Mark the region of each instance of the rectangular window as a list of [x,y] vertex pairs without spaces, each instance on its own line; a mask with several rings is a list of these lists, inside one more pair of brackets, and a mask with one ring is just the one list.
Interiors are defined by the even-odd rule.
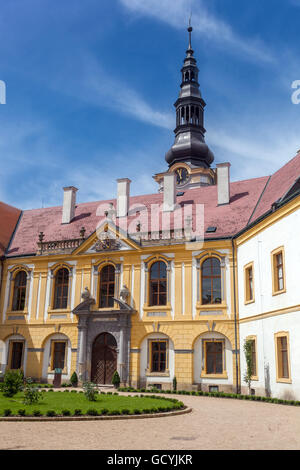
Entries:
[[13,369],[20,369],[22,366],[23,349],[24,343],[22,342],[13,342],[11,348],[12,346],[11,359],[11,364],[10,368]]
[[257,358],[256,353],[257,355],[256,348],[256,339],[252,338],[254,339],[249,338],[252,344],[252,376],[255,377],[257,376]]
[[53,345],[52,367],[53,370],[57,368],[64,369],[65,365],[65,359],[66,343],[64,342],[57,342],[55,341]]
[[223,374],[223,341],[205,341],[205,370],[206,374]]
[[272,254],[272,260],[273,282],[273,294],[282,293],[280,292],[285,292],[285,277],[284,256],[284,252],[283,248],[279,248],[279,249],[273,251]]
[[245,268],[245,302],[250,302],[254,300],[254,294],[253,275],[253,264],[249,265],[248,264]]
[[276,279],[276,290],[278,290],[279,291],[284,289],[283,269],[283,264],[282,253],[278,253],[280,254],[275,255],[275,259]]
[[276,341],[277,339],[277,371],[278,379],[288,379],[290,378],[289,369],[289,357],[288,344],[288,340],[287,336],[277,336]]
[[167,369],[167,343],[166,339],[161,341],[151,341],[150,346],[151,368],[150,367],[151,372],[160,372],[158,373],[165,372]]

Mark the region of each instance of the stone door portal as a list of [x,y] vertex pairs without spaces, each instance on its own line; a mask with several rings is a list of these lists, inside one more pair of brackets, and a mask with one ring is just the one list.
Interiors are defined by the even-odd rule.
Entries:
[[102,384],[111,384],[113,375],[117,368],[117,344],[114,336],[109,333],[101,333],[95,340],[93,344],[92,351],[91,381],[95,383]]

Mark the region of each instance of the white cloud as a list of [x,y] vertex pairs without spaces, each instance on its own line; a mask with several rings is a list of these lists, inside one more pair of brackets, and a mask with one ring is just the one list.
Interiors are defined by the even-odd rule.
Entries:
[[107,70],[103,70],[98,61],[86,51],[77,56],[78,66],[78,73],[70,79],[65,79],[64,72],[61,70],[61,79],[56,81],[55,87],[64,93],[73,96],[82,101],[97,107],[105,107],[113,109],[119,113],[131,116],[140,121],[156,126],[169,129],[174,125],[174,114],[155,109],[149,104],[138,93],[123,82],[113,77]]
[[261,40],[251,38],[243,38],[233,31],[232,27],[228,24],[210,13],[209,12],[203,0],[190,0],[190,2],[183,0],[120,0],[121,4],[133,13],[150,16],[167,23],[173,27],[180,29],[187,24],[191,9],[192,9],[192,24],[195,32],[227,48],[228,50],[228,44],[243,56],[245,55],[249,58],[253,60],[270,63],[275,62],[275,58]]
[[289,127],[287,123],[282,127],[282,123],[265,121],[263,125],[252,125],[253,132],[249,135],[242,129],[232,123],[232,126],[226,129],[219,131],[217,126],[209,131],[207,142],[216,149],[215,154],[215,164],[224,161],[228,161],[231,163],[234,180],[238,180],[263,176],[268,175],[273,173],[295,156],[300,146],[300,138],[296,126],[291,123]]

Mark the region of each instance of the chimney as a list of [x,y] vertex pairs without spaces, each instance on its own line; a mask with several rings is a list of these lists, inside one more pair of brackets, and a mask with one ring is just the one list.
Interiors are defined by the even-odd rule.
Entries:
[[117,217],[124,217],[128,215],[129,208],[130,186],[131,180],[127,178],[120,178],[122,179],[117,179]]
[[231,164],[227,162],[225,163],[217,164],[217,179],[218,201],[218,205],[220,205],[229,204],[230,200],[230,168]]
[[78,190],[78,189],[72,186],[68,187],[63,187],[64,193],[63,208],[62,215],[62,224],[69,224],[74,217],[75,216],[76,194]]
[[164,184],[163,193],[164,197],[163,202],[163,211],[165,212],[170,211],[174,211],[176,203],[176,177],[175,173],[172,173],[164,175]]

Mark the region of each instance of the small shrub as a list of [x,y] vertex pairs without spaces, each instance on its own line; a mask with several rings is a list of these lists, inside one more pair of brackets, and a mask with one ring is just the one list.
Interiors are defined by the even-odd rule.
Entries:
[[80,409],[75,409],[74,411],[74,415],[77,416],[81,416],[82,414],[82,410]]
[[71,374],[70,382],[73,387],[77,387],[78,383],[78,377],[75,371],[74,371],[72,375]]
[[118,396],[120,394],[117,392],[113,392],[115,393],[113,394]]
[[53,389],[49,389],[48,392],[54,392],[54,390]]
[[98,392],[96,384],[95,384],[91,382],[86,382],[83,384],[84,394],[88,401],[96,401],[96,396]]
[[109,411],[107,408],[103,408],[100,412],[100,414],[105,415],[107,415]]
[[70,416],[71,414],[70,410],[66,409],[62,410],[62,415],[65,416]]
[[128,415],[130,412],[130,410],[125,408],[121,410],[121,414],[126,415]]
[[133,412],[135,414],[141,414],[141,410],[139,409],[134,409]]
[[113,375],[112,379],[112,383],[116,389],[117,388],[120,386],[120,376],[117,370],[116,370]]
[[9,370],[5,373],[4,377],[4,381],[2,387],[3,395],[6,397],[12,397],[16,394],[23,389],[23,385],[24,377],[23,372],[20,370]]
[[107,395],[112,395],[112,393],[113,392],[109,391],[108,390]]
[[42,416],[42,414],[40,410],[34,410],[33,412],[33,416],[38,417]]
[[77,390],[71,390],[71,393],[77,393]]
[[7,417],[7,416],[11,416],[12,412],[12,410],[10,409],[4,409],[3,414],[3,415]]
[[173,384],[173,391],[176,391],[177,389],[177,380],[176,376],[174,376],[172,386]]
[[[31,405],[35,403],[38,403],[41,399],[45,398],[44,397],[37,386],[35,385],[34,384],[30,378],[26,378],[26,384],[24,390],[24,396],[23,403],[27,405]],[[41,391],[46,392],[46,389]]]
[[97,409],[91,408],[87,410],[86,415],[91,416],[98,416],[98,412]]
[[19,409],[18,411],[18,415],[21,416],[25,416],[26,414],[26,410],[24,409]]
[[47,410],[46,415],[46,416],[51,417],[57,416],[56,415],[56,414],[55,410]]
[[112,410],[107,414],[112,415],[121,415],[121,411],[117,409],[116,410]]
[[68,390],[64,390],[64,392],[71,392]]

